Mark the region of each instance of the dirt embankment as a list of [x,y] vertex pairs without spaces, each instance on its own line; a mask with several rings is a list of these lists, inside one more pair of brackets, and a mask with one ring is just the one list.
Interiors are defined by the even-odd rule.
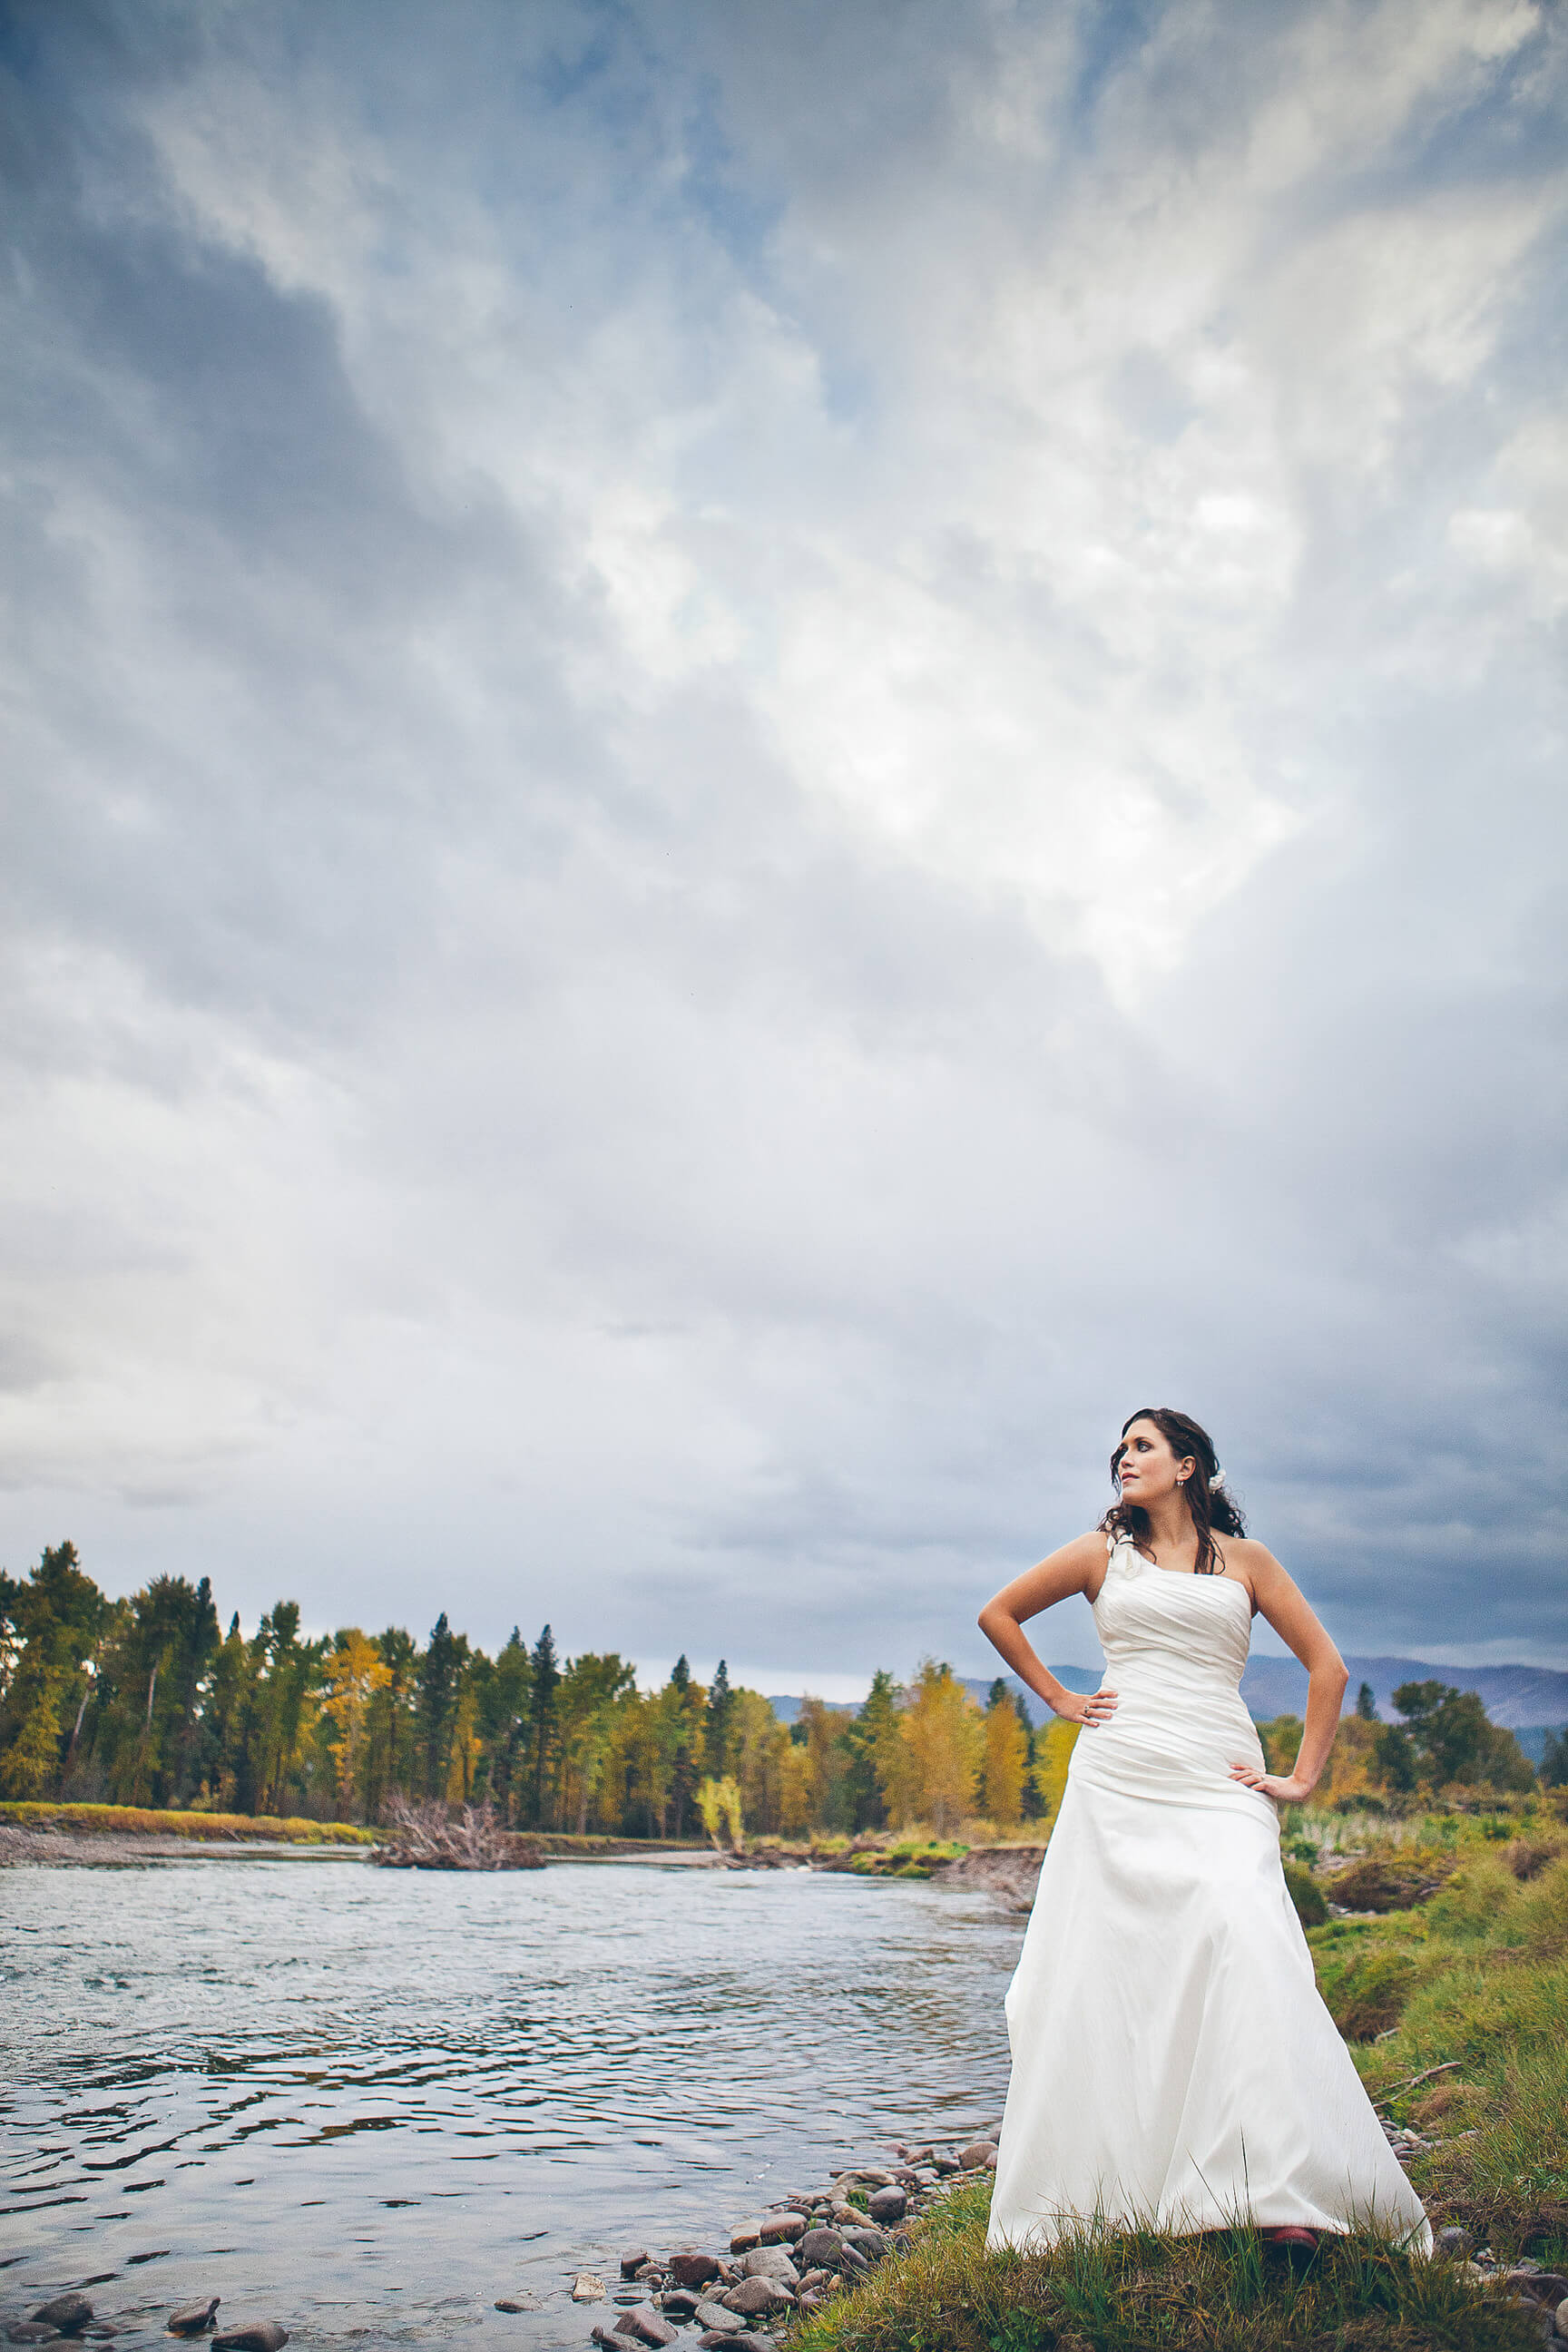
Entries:
[[1032,1906],[1046,1848],[1042,1846],[973,1848],[953,1862],[932,1866],[931,1883],[990,1893],[1014,1909],[1026,1912]]

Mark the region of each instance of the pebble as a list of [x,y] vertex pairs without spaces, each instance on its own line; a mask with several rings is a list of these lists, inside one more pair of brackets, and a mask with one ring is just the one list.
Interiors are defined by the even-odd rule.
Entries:
[[641,2247],[623,2252],[619,2259],[620,2274],[625,2279],[633,2278],[637,2273],[650,2258],[648,2251]]
[[576,2305],[605,2300],[606,2292],[603,2279],[596,2273],[582,2272],[574,2276],[570,2297]]
[[236,2326],[215,2335],[211,2340],[213,2352],[279,2352],[289,2340],[289,2332],[278,2322],[270,2319],[241,2323]]
[[498,2311],[508,2314],[518,2314],[531,2311],[537,2307],[532,2302],[526,2300],[507,2298],[498,2300],[493,2306]]
[[742,2279],[760,2276],[775,2279],[793,2288],[798,2282],[799,2273],[792,2253],[782,2248],[761,2248],[742,2258],[740,2267]]
[[41,2305],[31,2314],[32,2320],[67,2335],[77,2333],[93,2319],[93,2305],[80,2293],[66,2293]]
[[749,2316],[756,2316],[768,2312],[791,2308],[795,2300],[793,2293],[781,2280],[763,2274],[755,2274],[743,2279],[738,2286],[728,2291],[722,2298],[723,2305],[730,2310]]
[[174,2310],[165,2324],[168,2332],[183,2336],[199,2335],[213,2324],[221,2298],[216,2294],[205,2298],[195,2298]]
[[711,2302],[704,2300],[698,2304],[692,2315],[708,2334],[722,2338],[742,2332],[743,2322],[740,2316]]
[[60,2340],[58,2332],[45,2323],[23,2319],[5,2323],[5,2333],[8,2341],[14,2344],[36,2344]]
[[591,2341],[607,2348],[607,2352],[641,2352],[637,2338],[614,2328],[608,2328],[598,2323],[591,2330]]
[[721,2267],[720,2257],[709,2252],[689,2249],[677,2251],[670,2255],[668,2267],[678,2286],[684,2288],[699,2288],[720,2278]]
[[763,2217],[759,2231],[759,2242],[764,2246],[793,2243],[805,2235],[807,2224],[804,2217],[797,2212],[788,2211]]
[[868,2210],[870,2220],[879,2224],[897,2223],[905,2218],[908,2205],[907,2192],[894,2184],[873,2190],[868,2200]]
[[616,2322],[616,2331],[658,2352],[678,2341],[678,2329],[649,2303],[641,2303],[634,2308],[622,2314]]

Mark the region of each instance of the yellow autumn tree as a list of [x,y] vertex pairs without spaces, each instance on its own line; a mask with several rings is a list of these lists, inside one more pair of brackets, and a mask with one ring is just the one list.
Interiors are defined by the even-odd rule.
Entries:
[[1042,1815],[1047,1822],[1055,1820],[1066,1789],[1068,1769],[1079,1728],[1077,1722],[1055,1717],[1037,1731],[1035,1744],[1034,1783]]
[[357,1627],[339,1632],[328,1659],[325,1710],[333,1727],[330,1743],[334,1760],[340,1803],[346,1811],[353,1807],[364,1748],[369,1709],[375,1694],[388,1686],[393,1676],[374,1643]]
[[984,1748],[984,1721],[973,1698],[948,1664],[927,1660],[922,1661],[913,1683],[906,1689],[890,1735],[878,1742],[878,1769],[889,1815],[897,1828],[922,1820],[945,1835],[973,1813]]
[[1016,1828],[1021,1820],[1028,1750],[1027,1737],[1010,1695],[994,1697],[985,1712],[980,1803],[984,1817],[1001,1831]]

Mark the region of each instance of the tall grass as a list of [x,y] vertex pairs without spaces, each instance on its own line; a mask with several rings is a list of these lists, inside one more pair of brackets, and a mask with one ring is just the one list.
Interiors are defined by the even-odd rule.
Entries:
[[889,2258],[861,2285],[791,2331],[790,2352],[1521,2352],[1542,2342],[1537,2323],[1487,2294],[1457,2266],[1410,2255],[1372,2236],[1331,2239],[1300,2269],[1248,2227],[1189,2238],[1089,2229],[1047,2252],[985,2252],[990,2180],[964,2183],[910,2231],[908,2253]]

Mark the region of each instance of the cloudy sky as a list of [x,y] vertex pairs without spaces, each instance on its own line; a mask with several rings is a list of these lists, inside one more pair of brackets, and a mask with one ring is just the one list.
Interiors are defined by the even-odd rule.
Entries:
[[[1568,20],[1527,0],[82,0],[5,12],[5,771],[0,1559],[15,1572],[67,1535],[107,1587],[209,1571],[225,1612],[298,1595],[310,1626],[452,1619],[486,1644],[524,1630],[841,1694],[928,1651],[984,1671],[974,1610],[997,1582],[1100,1516],[1116,1428],[1142,1402],[1175,1402],[1205,1420],[1254,1519],[1351,1650],[1568,1664],[1561,1344],[1567,1261],[1562,1036]],[[1095,1655],[1079,1603],[1042,1636],[1048,1656]]]

